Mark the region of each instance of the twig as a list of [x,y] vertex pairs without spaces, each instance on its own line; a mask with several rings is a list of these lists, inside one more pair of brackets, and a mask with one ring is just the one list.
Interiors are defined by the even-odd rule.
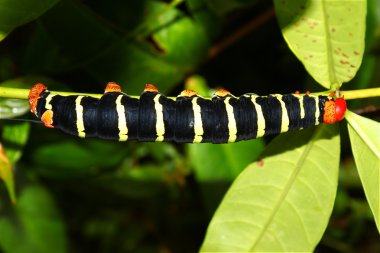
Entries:
[[247,35],[264,24],[272,18],[273,18],[275,13],[274,8],[270,8],[260,15],[256,17],[242,27],[232,34],[220,42],[215,45],[209,50],[208,54],[208,58],[211,59],[215,57],[223,51],[240,40]]
[[[379,88],[363,89],[359,90],[341,91],[341,95],[342,94],[346,100],[350,100],[354,99],[374,97],[380,97],[380,86]],[[0,87],[0,97],[11,98],[24,99],[28,99],[29,89],[24,89],[4,87]],[[51,91],[57,93],[64,96],[75,95],[91,96],[92,97],[99,98],[103,95],[101,94],[83,93],[71,92]],[[316,95],[327,95],[332,91],[323,91],[325,92],[310,93]],[[137,96],[133,96],[129,95],[132,97],[139,97]]]
[[358,110],[353,110],[353,112],[360,115],[367,114],[374,114],[379,113],[380,116],[380,108],[378,108],[374,106],[370,105],[372,106],[368,106],[364,108],[356,109]]
[[362,98],[379,97],[380,97],[380,87],[376,88],[364,89],[358,90],[340,91],[341,95],[344,96],[345,100],[349,100]]

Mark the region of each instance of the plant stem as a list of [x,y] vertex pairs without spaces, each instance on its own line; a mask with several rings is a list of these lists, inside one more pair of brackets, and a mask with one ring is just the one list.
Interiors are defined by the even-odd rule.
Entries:
[[236,31],[229,35],[221,41],[213,46],[214,47],[211,47],[208,53],[208,58],[211,59],[215,58],[216,56],[226,49],[230,47],[256,29],[260,28],[262,26],[268,22],[275,17],[275,13],[274,8],[270,8],[261,14],[259,16],[255,17],[247,23],[245,24]]
[[27,89],[12,88],[4,87],[0,87],[0,97],[11,98],[22,99],[26,99],[28,98],[29,90]]
[[[350,100],[364,98],[376,97],[380,97],[380,87],[378,88],[374,88],[357,90],[341,91],[341,94],[344,96],[345,100]],[[28,99],[29,89],[24,89],[4,87],[0,87],[0,97],[7,98]],[[75,95],[89,96],[97,98],[101,98],[102,94],[83,93],[71,92],[67,92],[51,91],[64,96]],[[313,93],[315,95],[329,94],[329,90],[325,92]],[[137,98],[139,96],[130,96]]]
[[345,97],[343,98],[346,100],[358,99],[363,98],[377,97],[380,97],[380,87],[376,88],[374,88],[357,90],[341,91],[341,95]]

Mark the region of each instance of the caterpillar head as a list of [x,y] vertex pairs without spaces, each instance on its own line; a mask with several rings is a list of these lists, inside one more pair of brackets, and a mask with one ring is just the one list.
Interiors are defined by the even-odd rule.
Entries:
[[30,107],[31,112],[37,115],[37,113],[36,109],[38,100],[40,95],[43,91],[47,90],[47,87],[40,83],[36,83],[31,89],[29,93],[28,99]]
[[346,102],[343,98],[336,98],[338,99],[326,101],[324,105],[324,109],[323,122],[329,124],[333,124],[333,123],[341,121],[344,117],[345,112],[347,107]]

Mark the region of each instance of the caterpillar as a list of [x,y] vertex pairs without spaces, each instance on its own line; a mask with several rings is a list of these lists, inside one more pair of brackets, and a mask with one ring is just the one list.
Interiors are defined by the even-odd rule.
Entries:
[[332,124],[343,119],[346,108],[346,103],[343,97],[334,100],[332,93],[328,96],[318,96],[312,95],[308,92],[302,95],[298,93],[285,95],[275,94],[264,96],[248,93],[238,97],[223,89],[217,90],[211,99],[203,98],[191,90],[184,90],[174,99],[169,98],[160,93],[154,85],[148,84],[139,98],[133,98],[122,92],[120,86],[115,83],[109,82],[101,98],[77,95],[65,96],[51,92],[41,83],[36,84],[29,92],[29,102],[31,111],[43,122],[46,127],[57,128],[65,132],[82,138],[93,137],[121,141],[133,140],[144,141],[172,141],[180,143],[228,143],[251,139],[278,133],[301,129],[322,123]]

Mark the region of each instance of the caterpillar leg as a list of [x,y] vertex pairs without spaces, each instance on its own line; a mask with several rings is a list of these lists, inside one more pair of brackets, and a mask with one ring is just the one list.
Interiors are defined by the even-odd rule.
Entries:
[[117,83],[113,82],[108,82],[108,83],[105,89],[105,93],[112,92],[121,92],[121,88]]
[[53,111],[51,110],[46,110],[41,117],[41,121],[43,122],[46,127],[50,128],[54,128],[53,123]]

